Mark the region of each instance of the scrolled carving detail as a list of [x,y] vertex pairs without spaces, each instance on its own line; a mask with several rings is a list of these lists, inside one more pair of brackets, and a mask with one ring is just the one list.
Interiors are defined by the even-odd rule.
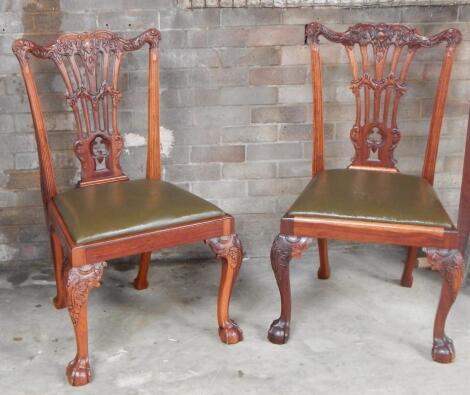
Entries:
[[71,94],[66,94],[66,99],[69,105],[72,107],[76,105],[78,100],[82,99],[86,99],[90,101],[95,109],[99,101],[106,95],[112,96],[113,103],[118,104],[122,98],[122,93],[118,90],[114,89],[104,80],[97,92],[90,92],[86,87],[82,86],[77,89]]
[[396,76],[392,74],[383,79],[379,80],[373,78],[368,74],[364,74],[361,78],[357,80],[353,80],[350,87],[353,92],[354,93],[358,92],[363,86],[367,86],[373,90],[384,90],[390,87],[392,87],[401,95],[405,93],[407,89],[406,82],[402,81]]
[[242,260],[243,256],[243,249],[240,241],[237,235],[233,233],[233,235],[209,239],[204,242],[213,250],[217,257],[226,259],[229,258],[228,263],[234,268],[240,264]]
[[[453,287],[453,283],[461,284],[463,280],[464,267],[464,263],[462,255],[458,250],[454,249],[423,248],[423,249],[427,256],[428,261],[433,269],[441,272],[448,283]],[[451,292],[452,301],[456,299],[457,293]]]
[[12,47],[13,52],[23,66],[27,61],[30,53],[39,58],[45,59],[50,57],[50,51],[51,51],[50,47],[44,47],[37,45],[31,41],[26,39],[18,39],[13,42]]
[[357,24],[351,27],[343,33],[334,31],[317,22],[313,22],[306,25],[305,32],[306,42],[311,43],[318,43],[320,35],[333,42],[340,43],[346,46],[351,46],[358,44],[362,46],[371,45],[378,50],[378,57],[384,54],[383,50],[391,45],[401,47],[405,46],[422,48],[434,46],[446,41],[447,46],[453,47],[461,42],[462,36],[459,30],[455,29],[448,29],[429,37],[418,34],[416,29],[405,25],[380,23],[378,24]]
[[69,268],[66,285],[67,293],[67,305],[73,325],[76,326],[78,322],[79,316],[82,308],[87,302],[88,296],[91,289],[100,287],[100,282],[104,269],[106,266],[106,261],[93,264],[89,264],[77,267],[73,267]]
[[151,28],[136,37],[129,39],[125,39],[114,33],[106,30],[100,30],[92,32],[76,33],[69,33],[61,35],[54,43],[46,46],[42,46],[26,39],[21,39],[15,40],[12,46],[12,50],[18,57],[25,58],[30,53],[39,58],[46,59],[48,58],[59,61],[59,56],[71,56],[77,54],[86,56],[91,62],[97,51],[133,51],[139,49],[146,43],[151,47],[157,47],[161,38],[160,32],[156,28]]
[[271,253],[271,257],[277,257],[280,265],[286,265],[293,258],[299,258],[302,254],[308,247],[312,241],[312,238],[283,235],[279,234],[275,239],[272,246]]
[[161,39],[160,31],[154,28],[150,28],[140,35],[132,39],[124,40],[123,45],[123,49],[127,51],[133,51],[138,49],[142,47],[146,43],[148,43],[150,47],[154,48],[158,46]]

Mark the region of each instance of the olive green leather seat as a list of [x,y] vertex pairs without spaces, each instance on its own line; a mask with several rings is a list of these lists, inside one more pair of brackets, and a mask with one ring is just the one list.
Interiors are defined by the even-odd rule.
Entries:
[[136,180],[130,181],[110,183],[74,189],[55,196],[54,200],[73,238],[77,244],[90,242],[123,235],[132,234],[205,219],[222,216],[224,212],[214,205],[195,195],[167,182],[154,180]]
[[310,216],[340,219],[349,219],[379,222],[443,227],[450,228],[455,227],[431,185],[421,177],[396,173],[347,169],[340,169],[336,170],[327,170],[314,177],[284,216]]

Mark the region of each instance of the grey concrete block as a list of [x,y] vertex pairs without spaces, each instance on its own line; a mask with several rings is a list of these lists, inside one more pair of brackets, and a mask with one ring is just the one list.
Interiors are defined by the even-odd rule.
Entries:
[[238,106],[224,106],[220,107],[202,107],[194,110],[193,119],[193,124],[197,126],[231,126],[247,124],[250,120],[250,113],[249,108]]
[[250,46],[286,45],[293,45],[302,44],[304,40],[304,26],[293,26],[286,25],[282,26],[265,26],[249,29],[246,39],[246,45]]
[[281,10],[275,9],[223,9],[221,12],[221,26],[242,26],[265,25],[275,25],[280,24],[281,18]]
[[212,10],[197,10],[189,11],[174,9],[170,9],[166,10],[162,10],[160,14],[160,27],[162,30],[171,29],[184,29],[190,26],[194,28],[197,27],[214,27],[219,26],[220,22],[219,17],[219,10],[214,9]]
[[268,142],[277,141],[277,125],[257,125],[255,126],[249,126],[227,127],[224,128],[222,134],[222,141],[225,143],[247,143]]
[[220,164],[189,164],[187,165],[169,165],[165,167],[164,176],[165,174],[165,180],[177,182],[199,181],[210,180],[216,180],[220,179]]
[[[403,17],[405,20],[405,15],[402,16],[400,8],[393,7],[389,8],[385,7],[378,8],[369,8],[365,9],[357,8],[346,10],[342,13],[343,17],[342,21],[344,24],[367,23],[387,22],[392,23],[397,23],[401,22]],[[422,7],[409,7],[413,9],[420,10]],[[416,18],[413,22],[419,22]],[[417,11],[418,15],[420,11]]]
[[246,196],[246,183],[243,181],[210,181],[206,182],[191,182],[191,192],[197,195],[207,199],[218,199],[235,198],[242,197]]
[[252,113],[252,123],[294,123],[305,122],[307,117],[307,107],[303,105],[290,105],[292,106],[267,107],[253,108]]
[[250,48],[221,48],[217,50],[217,54],[223,67],[246,66],[263,66],[280,65],[280,51],[278,47],[252,47]]
[[402,15],[402,21],[406,23],[418,23],[422,22],[426,23],[439,22],[445,22],[456,21],[458,12],[458,6],[444,6],[446,7],[438,6],[431,7],[406,7],[401,9]]
[[272,160],[295,159],[299,159],[302,155],[302,148],[301,144],[297,143],[265,143],[261,144],[251,144],[247,145],[247,161]]
[[250,84],[255,85],[277,85],[300,84],[306,83],[307,71],[306,67],[258,67],[250,70]]
[[225,163],[230,162],[244,162],[245,158],[245,146],[241,145],[237,145],[217,146],[211,145],[213,146],[197,146],[192,148],[191,153],[191,162],[195,163],[204,162],[221,162]]
[[239,164],[224,164],[222,168],[222,175],[224,179],[241,179],[239,180],[248,179],[256,179],[271,178],[275,176],[277,171],[276,168],[277,167],[275,162],[261,162],[245,163],[247,162]]
[[301,193],[310,179],[311,178],[283,178],[279,179],[272,179],[254,180],[248,182],[248,192],[249,196],[274,196],[293,195],[297,195]]

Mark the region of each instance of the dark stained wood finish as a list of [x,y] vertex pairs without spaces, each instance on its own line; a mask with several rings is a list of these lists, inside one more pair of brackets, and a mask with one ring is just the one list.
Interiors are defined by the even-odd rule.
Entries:
[[[414,57],[418,51],[444,43],[446,46],[436,93],[423,167],[422,175],[429,183],[433,182],[440,135],[452,66],[457,45],[461,42],[461,33],[453,28],[429,37],[420,36],[416,30],[402,25],[374,24],[357,24],[343,33],[335,32],[316,22],[306,25],[306,42],[310,45],[312,65],[313,108],[313,148],[312,177],[324,171],[324,139],[322,85],[319,37],[323,36],[330,41],[344,45],[351,66],[352,74],[351,89],[356,101],[356,118],[350,134],[355,152],[350,168],[392,172],[398,171],[393,153],[401,138],[397,120],[400,99],[407,90],[406,78]],[[317,238],[320,257],[319,278],[328,278],[330,274],[328,259],[327,239],[335,239],[409,246],[407,259],[400,284],[408,287],[412,285],[412,274],[418,247],[425,247],[433,269],[441,271],[443,277],[442,290],[436,317],[434,332],[433,359],[444,363],[453,361],[454,350],[451,340],[444,334],[445,320],[461,285],[463,276],[463,248],[467,241],[470,228],[470,137],[467,138],[458,227],[450,229],[428,226],[398,224],[307,216],[286,216],[281,219],[280,233],[275,240],[271,252],[271,261],[281,295],[281,317],[271,325],[268,336],[273,343],[283,343],[288,340],[291,308],[289,277],[289,260],[296,255],[293,251],[303,251],[311,238]],[[360,57],[360,63],[356,58],[358,53]]]
[[52,157],[50,152],[41,104],[29,62],[30,56],[53,61],[61,74],[67,91],[66,99],[74,114],[77,132],[74,150],[81,163],[81,179],[78,186],[83,187],[106,182],[125,182],[127,178],[120,169],[119,158],[124,144],[118,126],[118,105],[122,95],[118,87],[120,66],[126,52],[138,50],[147,43],[149,50],[148,99],[148,144],[146,178],[157,180],[161,178],[159,107],[159,51],[160,32],[155,29],[150,29],[129,41],[109,31],[62,35],[52,44],[44,47],[23,39],[14,41],[12,49],[19,61],[31,108],[39,157],[42,194],[53,254],[57,292],[54,303],[57,308],[68,307],[76,335],[77,353],[66,369],[66,374],[70,383],[75,386],[87,384],[91,379],[91,374],[88,351],[87,304],[90,290],[98,286],[107,260],[140,253],[140,268],[134,283],[136,289],[145,289],[148,285],[147,277],[150,263],[151,251],[182,244],[205,240],[222,260],[222,272],[218,300],[219,336],[224,343],[233,344],[242,340],[242,332],[236,323],[229,318],[229,303],[232,289],[242,261],[242,246],[235,233],[234,218],[228,215],[141,233],[118,237],[82,244],[75,243],[53,199],[57,194]]

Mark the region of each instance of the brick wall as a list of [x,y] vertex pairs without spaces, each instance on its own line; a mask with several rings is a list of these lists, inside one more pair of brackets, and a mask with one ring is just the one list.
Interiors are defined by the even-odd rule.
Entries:
[[[308,181],[311,155],[310,128],[310,83],[308,50],[303,44],[303,24],[317,19],[339,31],[356,22],[402,22],[415,25],[426,35],[451,26],[461,29],[466,40],[470,37],[470,6],[367,8],[302,8],[215,9],[183,10],[174,1],[152,0],[75,1],[71,0],[15,1],[4,0],[0,5],[0,259],[0,265],[42,263],[49,261],[49,249],[41,204],[36,152],[29,109],[17,62],[10,51],[11,40],[25,36],[43,43],[56,37],[58,31],[72,31],[108,28],[132,36],[151,26],[158,26],[162,32],[162,123],[166,137],[174,137],[174,147],[165,160],[165,178],[217,203],[220,207],[236,216],[238,228],[249,256],[268,255],[272,239],[278,230],[279,217]],[[436,185],[443,200],[455,217],[458,200],[463,141],[466,126],[470,86],[470,41],[463,41],[455,67],[437,169]],[[397,151],[401,171],[419,173],[431,107],[440,51],[419,54],[411,70],[410,91],[403,101],[400,116],[403,139]],[[343,167],[347,165],[352,151],[348,136],[353,118],[352,96],[347,88],[350,77],[345,55],[336,46],[324,46],[327,155],[328,167]],[[121,82],[124,92],[121,117],[121,128],[128,146],[123,156],[123,168],[133,178],[143,176],[146,126],[146,54],[129,55],[124,65]],[[64,89],[58,76],[50,65],[38,63],[35,67],[45,110],[60,188],[70,188],[76,173],[76,163],[70,149],[73,138],[73,121],[62,100]],[[164,252],[164,256],[183,253],[189,256],[211,255],[205,246],[193,245]]]
[[315,6],[350,7],[365,7],[388,6],[395,6],[418,5],[424,6],[437,5],[451,5],[468,3],[468,0],[177,0],[178,6],[184,9],[209,8],[219,7],[222,8],[257,8],[261,7],[272,8],[303,7]]

